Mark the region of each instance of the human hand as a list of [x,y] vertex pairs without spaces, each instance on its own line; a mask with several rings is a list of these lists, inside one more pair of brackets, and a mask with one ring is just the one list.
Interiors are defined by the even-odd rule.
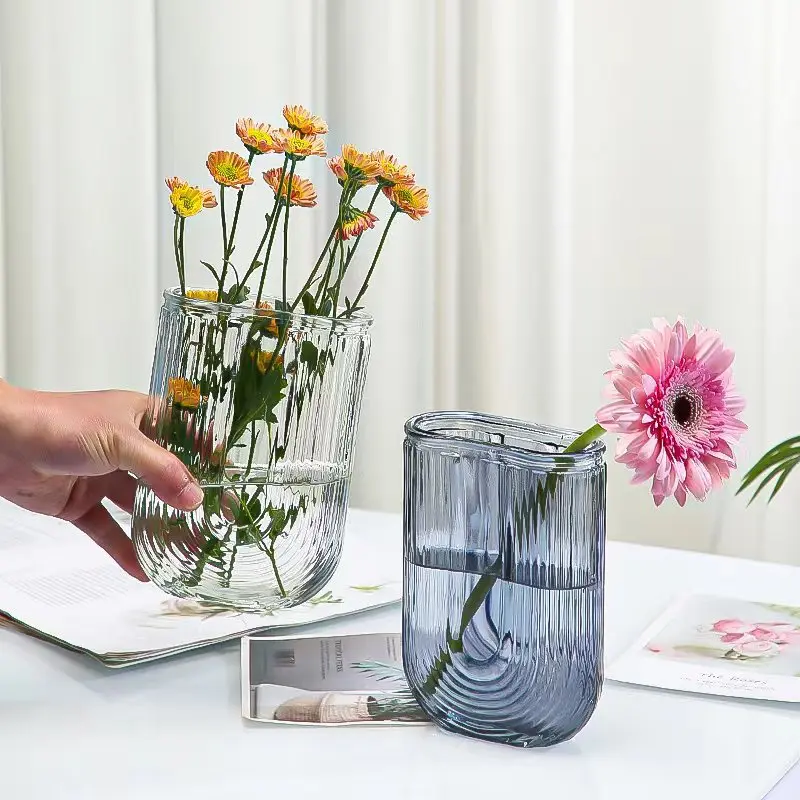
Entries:
[[74,393],[51,393],[19,389],[0,382],[0,495],[23,508],[70,522],[90,537],[130,574],[141,580],[147,580],[137,561],[132,543],[101,502],[106,498],[127,512],[132,513],[137,477],[150,486],[160,499],[179,510],[192,510],[202,504],[203,492],[180,459],[153,443],[139,428],[147,408],[148,396],[132,392],[110,391]]

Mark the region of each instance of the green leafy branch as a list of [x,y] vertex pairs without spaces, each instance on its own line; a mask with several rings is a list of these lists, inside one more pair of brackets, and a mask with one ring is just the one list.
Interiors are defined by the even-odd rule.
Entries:
[[786,440],[771,449],[746,473],[738,490],[737,495],[751,487],[760,479],[759,483],[748,503],[752,503],[767,486],[775,482],[768,499],[768,503],[776,496],[791,473],[800,461],[800,435]]

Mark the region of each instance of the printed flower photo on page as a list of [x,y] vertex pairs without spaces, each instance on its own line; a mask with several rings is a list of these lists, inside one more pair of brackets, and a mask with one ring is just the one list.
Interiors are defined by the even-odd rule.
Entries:
[[800,607],[739,599],[694,595],[677,602],[655,621],[627,651],[608,668],[607,676],[610,680],[686,691],[800,703]]
[[800,677],[800,609],[770,606],[766,604],[743,601],[708,598],[706,602],[693,603],[684,608],[684,614],[671,621],[645,645],[646,653],[655,658],[694,662],[701,664],[733,662],[738,666],[759,672]]

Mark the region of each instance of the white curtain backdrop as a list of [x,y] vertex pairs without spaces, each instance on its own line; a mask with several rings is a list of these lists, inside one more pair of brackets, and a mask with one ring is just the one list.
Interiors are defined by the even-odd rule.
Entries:
[[[767,445],[800,430],[800,320],[795,308],[800,285],[800,49],[800,4],[793,0],[299,0],[288,3],[234,0],[0,0],[0,266],[0,364],[7,379],[30,387],[70,389],[122,386],[146,391],[161,289],[175,282],[165,174],[206,182],[206,152],[235,147],[234,120],[241,115],[277,122],[284,102],[302,102],[329,119],[331,152],[348,140],[365,149],[384,147],[412,165],[432,194],[432,214],[420,223],[399,219],[366,300],[377,321],[352,492],[356,505],[399,511],[402,487],[402,422],[413,413],[434,408],[469,408],[584,428],[599,404],[607,351],[654,315],[695,319],[720,329],[737,352],[737,380],[749,401],[744,466]],[[800,475],[768,509],[733,497],[734,486],[704,504],[655,510],[645,488],[628,486],[624,469],[610,465],[609,535],[614,538],[800,563]],[[320,247],[330,224],[333,183],[322,161],[306,165],[328,213],[296,214],[291,262],[304,265]],[[202,215],[189,226],[188,265],[220,248],[216,218]],[[263,220],[258,209],[246,203],[239,242],[254,239]]]

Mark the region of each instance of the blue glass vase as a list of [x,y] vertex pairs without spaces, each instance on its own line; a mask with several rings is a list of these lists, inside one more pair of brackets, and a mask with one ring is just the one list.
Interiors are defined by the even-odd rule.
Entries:
[[416,416],[406,424],[405,448],[403,651],[405,675],[419,703],[433,720],[449,731],[523,747],[550,746],[571,738],[585,725],[593,713],[601,691],[603,664],[603,601],[606,474],[603,443],[595,442],[584,451],[569,454],[562,452],[578,433],[480,414],[439,412]]

